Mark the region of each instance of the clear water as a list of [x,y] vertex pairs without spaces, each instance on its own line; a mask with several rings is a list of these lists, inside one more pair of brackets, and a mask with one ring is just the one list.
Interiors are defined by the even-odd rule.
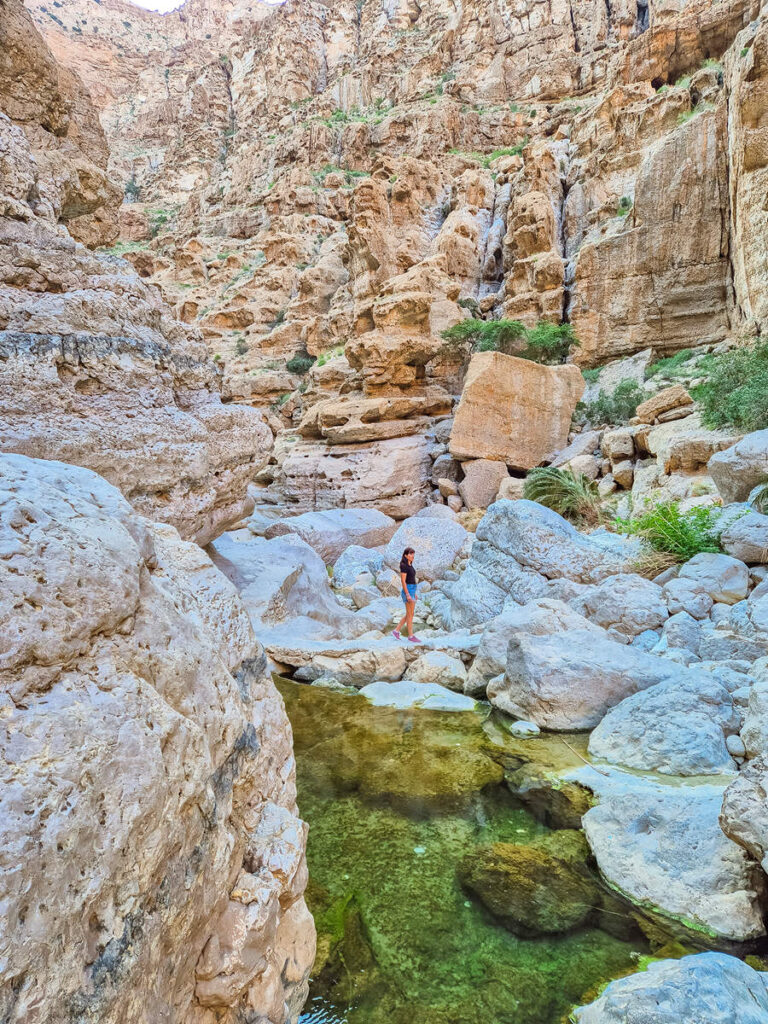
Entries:
[[562,1024],[573,1005],[592,998],[604,982],[637,968],[638,959],[649,951],[644,939],[630,927],[618,929],[621,939],[592,926],[542,938],[519,938],[501,924],[460,883],[456,869],[488,842],[530,843],[550,831],[527,810],[502,779],[531,757],[551,766],[576,761],[573,752],[557,739],[515,741],[492,721],[474,713],[453,714],[373,708],[362,698],[279,681],[294,729],[301,814],[310,824],[308,855],[311,879],[307,898],[318,928],[318,955],[302,1024]]

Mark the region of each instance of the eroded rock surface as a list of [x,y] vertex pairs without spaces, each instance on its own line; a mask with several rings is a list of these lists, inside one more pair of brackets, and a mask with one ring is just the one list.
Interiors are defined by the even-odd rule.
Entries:
[[306,995],[306,979],[314,954],[314,925],[304,902],[306,828],[297,816],[291,732],[281,700],[265,670],[264,657],[236,591],[197,546],[181,541],[173,527],[155,525],[137,515],[117,490],[88,469],[4,454],[0,459],[0,490],[4,528],[0,615],[7,644],[0,673],[3,677],[2,896],[2,983],[7,1020],[58,1023],[86,1014],[106,1023],[145,1021],[146,1013],[203,1024],[211,1014],[234,1024],[246,1006],[274,1024],[294,1019]]
[[176,526],[184,537],[206,542],[248,512],[247,484],[267,460],[273,435],[256,410],[221,403],[221,379],[200,337],[174,320],[157,291],[143,283],[130,265],[114,256],[96,255],[73,239],[109,241],[107,214],[114,217],[119,197],[93,159],[106,163],[106,145],[88,96],[71,73],[59,69],[27,14],[15,0],[6,0],[2,9],[0,84],[0,449],[39,458],[58,459],[92,468],[118,487],[140,513]]

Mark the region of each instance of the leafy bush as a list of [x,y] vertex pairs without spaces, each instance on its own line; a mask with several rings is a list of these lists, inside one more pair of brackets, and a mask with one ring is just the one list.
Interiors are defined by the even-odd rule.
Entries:
[[324,365],[331,360],[344,355],[345,349],[345,345],[340,345],[332,349],[324,351],[326,352],[321,353],[317,360],[317,365],[320,367]]
[[564,363],[572,347],[578,347],[579,343],[570,324],[562,324],[558,325],[543,321],[539,321],[535,328],[526,331],[527,346],[525,350],[520,353],[521,357],[549,364]]
[[277,313],[274,319],[268,322],[268,327],[270,331],[273,330],[284,322],[286,318],[286,310],[281,308]]
[[629,213],[633,205],[631,197],[625,195],[620,198],[617,210],[617,216],[624,217]]
[[248,352],[249,348],[248,342],[246,341],[244,337],[238,337],[235,346],[235,354],[239,356],[244,356]]
[[134,177],[131,177],[126,183],[124,189],[124,195],[127,202],[139,202],[141,195],[141,186],[136,181]]
[[466,297],[457,299],[457,303],[461,308],[465,308],[469,310],[473,317],[478,315],[479,311],[479,306],[477,300],[471,297]]
[[601,390],[597,398],[583,407],[588,420],[593,423],[616,424],[626,422],[634,416],[638,406],[646,397],[641,387],[635,380],[627,378],[621,381],[611,393]]
[[582,375],[586,383],[595,383],[599,378],[600,372],[600,368],[582,369]]
[[649,366],[646,372],[646,377],[649,378],[660,374],[666,376],[675,376],[685,364],[691,360],[695,353],[692,349],[682,349],[671,356],[656,361]]
[[449,343],[469,343],[475,352],[497,351],[545,363],[563,363],[572,347],[579,345],[570,324],[557,325],[541,321],[533,328],[526,328],[522,322],[515,320],[499,320],[487,321],[476,319],[466,319],[442,332],[441,337]]
[[700,405],[704,424],[712,428],[732,426],[747,432],[768,428],[768,341],[762,341],[750,347],[734,349],[708,362],[709,380],[691,390]]
[[598,485],[582,474],[574,474],[572,471],[553,467],[541,467],[531,470],[525,480],[523,490],[523,497],[552,509],[567,518],[584,523],[594,523],[600,520]]
[[310,356],[305,352],[297,352],[286,364],[286,368],[289,372],[303,375],[307,373],[315,361],[314,357]]
[[718,525],[721,511],[719,506],[705,506],[694,508],[687,512],[681,512],[678,502],[661,502],[633,520],[617,519],[614,524],[619,532],[640,537],[646,540],[654,550],[671,554],[679,561],[686,561],[701,552],[721,552],[719,540],[721,529]]

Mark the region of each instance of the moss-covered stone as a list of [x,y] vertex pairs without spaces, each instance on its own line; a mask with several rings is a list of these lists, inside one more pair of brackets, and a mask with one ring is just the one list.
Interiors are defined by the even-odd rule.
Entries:
[[586,866],[588,851],[583,835],[579,832],[563,830],[535,844],[494,843],[480,848],[461,862],[460,876],[464,885],[476,895],[489,910],[517,935],[526,936],[566,932],[583,924],[599,909],[601,896],[598,884]]

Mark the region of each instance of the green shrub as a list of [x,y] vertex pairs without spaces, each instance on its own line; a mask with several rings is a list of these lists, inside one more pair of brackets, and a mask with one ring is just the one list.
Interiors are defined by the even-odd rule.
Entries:
[[570,324],[557,325],[541,321],[533,328],[528,328],[520,321],[507,319],[487,321],[476,319],[466,319],[441,333],[441,337],[449,343],[469,343],[475,352],[496,351],[550,364],[564,362],[571,348],[579,344]]
[[755,492],[752,498],[751,504],[754,510],[762,514],[768,514],[768,481],[759,487]]
[[268,328],[270,331],[273,330],[284,322],[286,318],[286,311],[287,310],[283,309],[278,311],[274,319],[268,322]]
[[521,357],[548,364],[564,363],[571,349],[580,346],[572,327],[569,323],[557,325],[542,320],[535,327],[526,331],[527,347],[520,353]]
[[141,196],[141,186],[136,181],[134,177],[131,177],[126,183],[124,189],[124,195],[127,202],[138,202]]
[[297,352],[286,364],[286,368],[289,372],[303,375],[307,373],[315,361],[314,357],[310,356],[305,352]]
[[640,385],[634,379],[624,379],[616,387],[612,393],[601,390],[597,398],[582,408],[587,418],[592,423],[616,424],[626,422],[635,415],[638,406],[646,397]]
[[600,372],[600,368],[582,369],[582,375],[586,383],[595,383],[599,378]]
[[617,216],[623,217],[627,215],[632,208],[633,204],[632,198],[625,195],[620,198],[617,210]]
[[531,470],[525,480],[523,490],[524,498],[537,502],[557,512],[567,518],[584,523],[596,523],[599,519],[599,497],[597,484],[582,474],[574,474],[572,471],[553,467],[541,467]]
[[247,342],[244,337],[238,337],[235,346],[235,354],[239,356],[244,356],[249,350],[249,346]]
[[753,346],[734,349],[708,361],[707,367],[709,375],[708,381],[692,389],[692,393],[699,403],[705,425],[712,428],[731,426],[749,432],[768,428],[768,341],[762,341]]
[[471,297],[466,297],[457,299],[457,304],[461,307],[469,310],[473,317],[476,317],[479,313],[479,306],[477,300]]
[[319,367],[324,365],[331,360],[344,355],[345,348],[344,345],[340,345],[332,349],[324,351],[326,352],[321,353],[317,360],[317,364]]
[[646,372],[646,377],[650,378],[660,374],[667,376],[676,376],[682,367],[691,360],[695,353],[692,349],[683,349],[669,357],[658,360],[649,366]]
[[696,507],[687,512],[681,511],[677,502],[663,502],[651,508],[633,520],[618,519],[614,522],[619,533],[638,536],[646,540],[654,550],[671,554],[679,561],[686,561],[701,552],[721,552],[719,540],[721,530],[718,525],[721,511],[719,506]]

